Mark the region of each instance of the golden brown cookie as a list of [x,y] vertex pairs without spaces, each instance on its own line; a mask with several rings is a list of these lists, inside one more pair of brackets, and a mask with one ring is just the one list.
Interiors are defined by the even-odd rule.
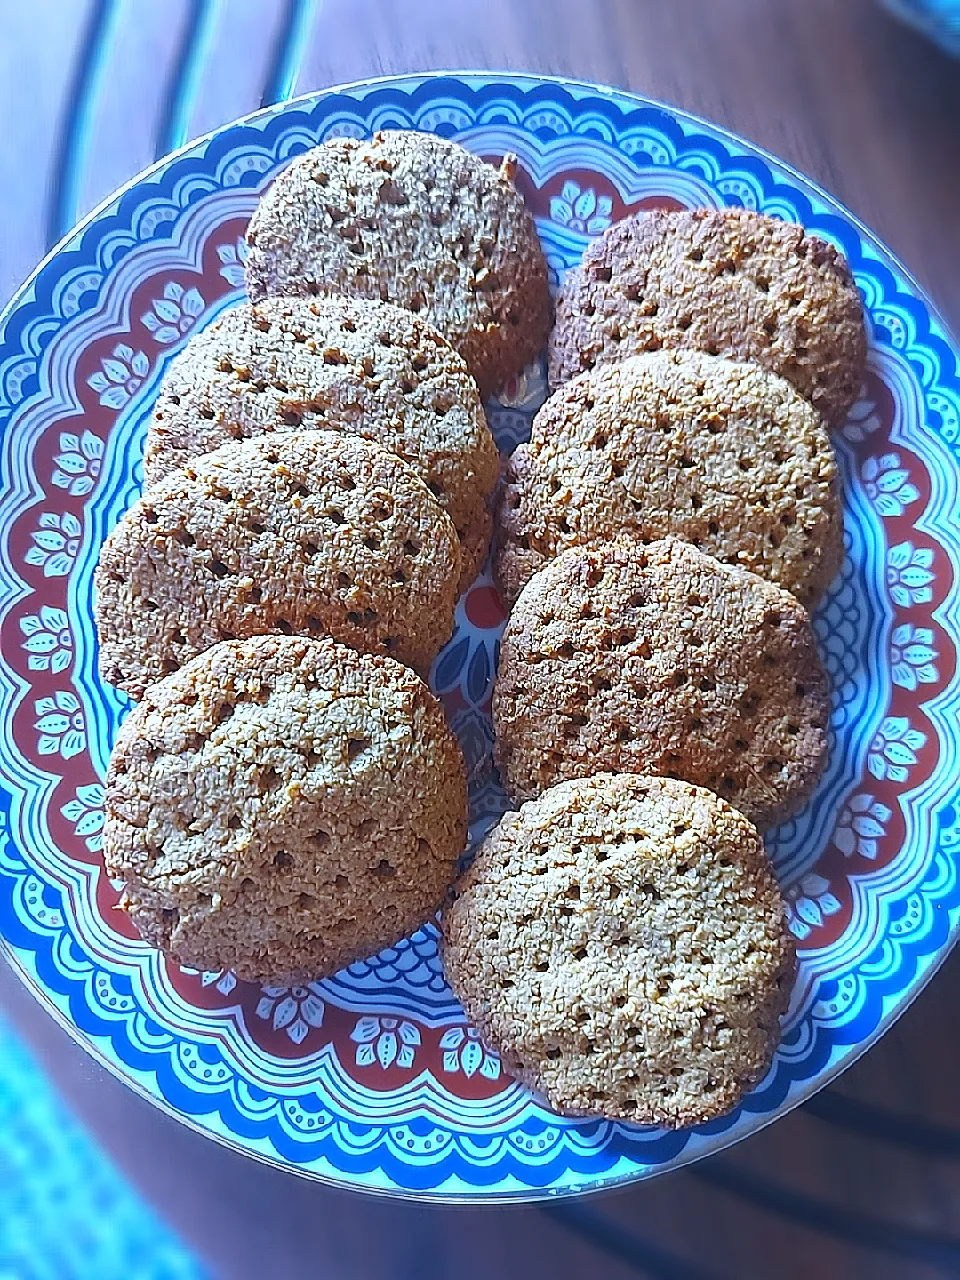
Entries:
[[217,644],[153,687],[120,729],[107,773],[103,854],[108,874],[126,882],[122,903],[145,939],[185,965],[205,970],[231,969],[244,979],[281,984],[319,979],[400,939],[430,918],[449,886],[466,834],[466,787],[462,756],[437,701],[414,673],[387,658],[357,653],[332,641],[276,636]]
[[758,367],[694,352],[664,352],[627,358],[569,381],[546,402],[534,420],[530,442],[519,446],[507,465],[498,518],[496,572],[503,597],[512,604],[528,579],[563,549],[631,532],[647,540],[675,534],[721,559],[769,578],[812,606],[837,571],[843,559],[843,528],[834,451],[819,415],[785,380]]
[[443,957],[447,978],[471,1019],[508,1069],[560,1111],[678,1127],[710,1120],[731,1110],[769,1069],[795,971],[795,948],[786,924],[784,907],[757,831],[738,811],[704,789],[678,781],[625,774],[603,774],[558,785],[504,818],[484,842],[442,915]]
[[144,460],[145,484],[151,485],[175,469],[233,439],[274,432],[321,428],[358,434],[394,451],[419,474],[456,526],[464,551],[464,585],[469,585],[483,564],[490,533],[488,501],[498,478],[498,457],[473,378],[449,344],[423,320],[400,308],[365,300],[277,298],[231,308],[190,341],[164,377],[147,438]]
[[265,191],[248,229],[247,289],[254,302],[268,295],[343,295],[387,301],[418,313],[445,336],[466,361],[484,397],[494,393],[536,355],[546,341],[551,315],[546,264],[532,218],[514,184],[515,160],[507,157],[498,170],[451,141],[414,131],[384,131],[366,141],[338,137],[296,158]]
[[687,212],[651,211],[615,223],[588,246],[580,267],[567,274],[557,305],[557,320],[550,347],[550,381],[555,386],[589,368],[640,352],[679,347],[756,363],[784,377],[820,411],[829,425],[840,426],[859,391],[865,367],[866,343],[862,301],[847,262],[834,246],[796,225],[744,209],[697,209]]
[[103,545],[96,575],[96,613],[102,678],[137,697],[152,683],[219,641],[263,634],[329,635],[361,651],[386,653],[424,673],[451,632],[460,571],[460,546],[453,525],[420,480],[397,456],[360,437],[317,431],[259,437],[223,446],[155,484],[122,518]]
[[792,595],[743,570],[720,563],[686,543],[670,538],[647,545],[629,539],[565,552],[529,581],[517,602],[502,639],[493,706],[497,759],[504,785],[516,802],[534,797],[562,779],[587,776],[599,770],[648,773],[680,778],[721,794],[764,830],[798,809],[813,789],[826,761],[829,689],[807,613]]

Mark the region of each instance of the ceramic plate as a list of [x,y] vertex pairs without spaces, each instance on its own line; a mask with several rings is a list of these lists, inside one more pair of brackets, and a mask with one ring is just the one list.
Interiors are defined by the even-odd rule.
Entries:
[[[925,983],[953,943],[959,917],[957,776],[960,733],[958,455],[960,388],[957,354],[930,306],[884,247],[824,193],[769,156],[704,122],[624,94],[582,84],[498,75],[449,75],[368,82],[301,99],[226,128],[158,164],[100,208],[44,262],[4,315],[0,340],[0,576],[0,777],[0,927],[8,955],[26,983],[104,1064],[160,1107],[209,1135],[287,1169],[354,1187],[424,1197],[470,1200],[521,1198],[605,1187],[664,1171],[729,1145],[806,1099],[875,1040]],[[263,186],[290,157],[333,135],[367,135],[376,128],[415,128],[450,136],[487,158],[515,151],[555,284],[605,226],[641,208],[741,205],[797,221],[840,246],[852,265],[870,317],[869,373],[847,423],[836,436],[845,496],[847,561],[814,619],[833,685],[832,764],[808,807],[768,840],[800,950],[800,970],[779,1053],[767,1077],[733,1114],[685,1133],[555,1116],[507,1076],[464,1017],[443,979],[432,926],[327,981],[301,988],[257,987],[224,972],[193,972],[168,963],[134,936],[101,865],[103,778],[112,741],[129,704],[97,679],[91,581],[101,541],[139,492],[145,426],[164,369],[192,335],[241,297],[245,225]],[[435,664],[432,680],[461,739],[470,770],[473,838],[487,830],[505,804],[491,769],[489,703],[503,612],[486,575],[461,598],[455,635]],[[488,409],[501,448],[521,441],[546,390],[542,366],[532,365]]]

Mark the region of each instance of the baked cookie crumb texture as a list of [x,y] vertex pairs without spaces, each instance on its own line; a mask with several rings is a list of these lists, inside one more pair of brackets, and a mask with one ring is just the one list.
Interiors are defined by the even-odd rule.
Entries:
[[784,377],[819,410],[830,426],[841,426],[860,389],[867,357],[863,304],[847,261],[833,245],[794,224],[743,209],[703,209],[681,212],[651,211],[615,223],[587,247],[580,266],[567,274],[557,305],[557,319],[550,345],[550,381],[555,386],[589,368],[640,352],[679,347],[755,362]]
[[464,358],[485,397],[493,394],[536,355],[546,341],[551,317],[547,267],[532,218],[514,184],[515,162],[507,158],[498,169],[449,140],[414,131],[383,131],[366,140],[335,138],[293,160],[266,190],[247,230],[246,289],[254,302],[269,295],[341,295],[384,300],[418,313],[444,335]]
[[408,311],[383,303],[357,299],[288,297],[241,304],[223,313],[193,339],[167,370],[153,413],[145,445],[144,476],[148,487],[193,459],[232,441],[270,433],[322,428],[363,436],[393,451],[416,471],[456,526],[464,550],[464,586],[473,580],[483,563],[490,534],[489,500],[498,478],[498,457],[476,386],[462,359],[432,327]]
[[673,534],[733,565],[751,570],[788,589],[806,604],[814,604],[843,562],[843,525],[835,455],[819,413],[784,379],[757,366],[688,350],[632,356],[582,375],[563,385],[536,414],[529,443],[518,446],[506,466],[498,513],[496,576],[505,599],[512,603],[529,577],[566,547],[609,539],[624,531],[651,540]]
[[599,770],[652,773],[681,778],[722,795],[765,831],[799,808],[813,790],[826,762],[830,690],[807,613],[793,596],[747,572],[719,562],[680,540],[669,538],[646,545],[634,539],[566,551],[532,579],[520,595],[502,639],[493,707],[497,760],[504,786],[516,802],[532,798],[562,779],[587,776]]
[[362,651],[387,653],[424,674],[450,635],[461,570],[460,545],[452,523],[417,476],[397,456],[362,438],[317,430],[256,438],[224,445],[156,484],[122,517],[103,545],[96,577],[101,676],[138,698],[150,683],[174,671],[199,652],[221,640],[264,634],[329,635]]
[[362,655],[334,642],[277,636],[216,645],[152,688],[121,727],[106,778],[104,855],[107,873],[126,882],[123,903],[143,937],[182,964],[205,970],[232,969],[242,978],[279,984],[317,980],[404,937],[430,917],[448,889],[466,834],[466,786],[461,753],[435,698],[414,673],[385,657]]
[[731,1110],[767,1071],[779,1040],[779,1018],[786,1009],[795,969],[795,951],[777,886],[756,830],[739,812],[708,792],[676,780],[610,774],[561,784],[504,818],[482,845],[471,867],[459,880],[442,919],[443,957],[449,981],[466,1011],[509,1070],[561,1112],[677,1127],[708,1121]]

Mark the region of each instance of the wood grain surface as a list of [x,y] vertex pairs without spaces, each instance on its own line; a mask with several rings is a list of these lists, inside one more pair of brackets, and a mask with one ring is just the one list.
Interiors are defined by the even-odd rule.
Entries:
[[[0,190],[0,301],[6,300],[51,244],[90,208],[159,155],[268,101],[366,76],[427,69],[500,68],[573,76],[628,88],[699,113],[757,142],[822,183],[885,240],[930,294],[956,332],[960,320],[960,67],[863,0],[218,0],[0,0]],[[881,1042],[836,1084],[791,1116],[711,1161],[618,1193],[540,1207],[476,1210],[425,1208],[321,1188],[223,1150],[161,1115],[96,1066],[33,1002],[7,970],[0,970],[0,1000],[66,1098],[135,1184],[222,1277],[469,1280],[499,1276],[704,1278],[817,1277],[821,1280],[907,1280],[960,1276],[960,1096],[956,1056],[960,961],[957,955]]]

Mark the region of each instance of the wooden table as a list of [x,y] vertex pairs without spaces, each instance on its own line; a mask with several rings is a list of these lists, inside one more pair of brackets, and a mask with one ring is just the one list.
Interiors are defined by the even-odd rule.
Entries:
[[[956,331],[960,321],[960,68],[861,0],[288,0],[3,0],[0,69],[2,232],[0,302],[5,299],[53,240],[112,189],[173,147],[268,101],[343,81],[391,72],[446,68],[507,68],[576,76],[626,87],[698,112],[760,143],[820,181],[876,230],[928,290]],[[899,1280],[960,1275],[960,1093],[955,1086],[960,963],[957,955],[884,1040],[834,1087],[772,1128],[702,1165],[590,1201],[505,1210],[445,1210],[378,1201],[316,1187],[227,1153],[156,1113],[88,1060],[2,970],[0,999],[73,1107],[159,1211],[226,1277],[471,1280],[493,1276],[610,1277],[817,1277],[821,1280]]]

